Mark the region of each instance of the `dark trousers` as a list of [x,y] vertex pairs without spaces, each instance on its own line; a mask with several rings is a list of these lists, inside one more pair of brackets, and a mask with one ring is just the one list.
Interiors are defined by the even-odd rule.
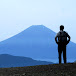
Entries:
[[64,63],[66,63],[66,45],[58,45],[58,49],[59,59],[59,63],[61,63],[61,55],[63,51],[63,55]]

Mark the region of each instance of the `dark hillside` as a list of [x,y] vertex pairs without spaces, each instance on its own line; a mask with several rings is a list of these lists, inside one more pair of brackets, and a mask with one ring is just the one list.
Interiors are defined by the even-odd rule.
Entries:
[[26,67],[22,67],[8,68],[0,68],[0,76],[76,76],[76,63],[69,63],[67,64],[57,64],[45,65],[31,66]]
[[0,68],[4,68],[8,67],[6,68],[11,67],[20,67],[29,66],[42,65],[53,64],[55,64],[51,62],[41,61],[35,60],[31,58],[27,57],[18,56],[14,56],[7,54],[0,54]]

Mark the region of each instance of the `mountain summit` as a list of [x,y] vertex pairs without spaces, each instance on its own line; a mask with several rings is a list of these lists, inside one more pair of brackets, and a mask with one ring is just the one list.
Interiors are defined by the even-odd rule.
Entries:
[[[34,59],[56,59],[58,58],[57,43],[56,45],[54,38],[55,40],[55,35],[57,34],[48,28],[42,25],[34,25],[26,29],[20,33],[8,39],[1,42],[0,45],[0,54],[9,54],[17,56],[21,56],[30,57]],[[70,58],[74,58],[74,60],[76,56],[75,54],[76,44],[75,44],[71,42],[70,43],[67,48],[67,53],[68,53],[67,57]]]

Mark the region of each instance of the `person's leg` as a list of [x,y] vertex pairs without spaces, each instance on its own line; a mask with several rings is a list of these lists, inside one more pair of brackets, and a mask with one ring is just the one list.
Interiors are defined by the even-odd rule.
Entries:
[[61,64],[61,52],[57,52],[59,53],[59,64]]
[[61,46],[58,46],[58,50],[59,60],[59,64],[61,64],[61,55],[62,53]]
[[63,51],[63,55],[64,63],[66,63],[66,46],[64,46]]

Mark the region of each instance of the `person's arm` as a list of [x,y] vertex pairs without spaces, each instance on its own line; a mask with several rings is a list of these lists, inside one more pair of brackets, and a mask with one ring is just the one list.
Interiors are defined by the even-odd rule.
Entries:
[[68,44],[70,41],[71,37],[68,35]]
[[67,45],[69,43],[71,38],[67,32],[68,41],[67,39]]
[[57,35],[56,34],[55,41],[58,45],[57,39]]

